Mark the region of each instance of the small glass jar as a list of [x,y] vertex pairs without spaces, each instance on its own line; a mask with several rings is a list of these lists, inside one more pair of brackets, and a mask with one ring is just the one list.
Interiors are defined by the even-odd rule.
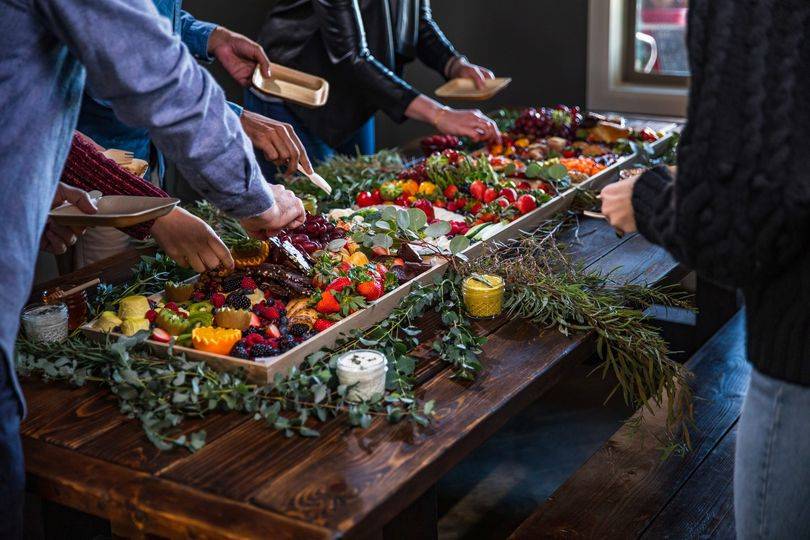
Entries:
[[52,291],[44,291],[42,294],[42,301],[48,304],[65,303],[68,309],[69,317],[68,325],[71,332],[78,328],[85,323],[88,315],[88,304],[87,291],[83,290],[66,297],[60,287]]
[[492,319],[502,314],[505,286],[504,278],[494,275],[469,276],[462,282],[462,296],[467,313],[470,317],[478,319]]
[[340,383],[351,387],[347,395],[347,400],[356,402],[369,400],[376,394],[382,395],[385,391],[386,374],[388,369],[386,356],[378,351],[360,349],[345,353],[337,359],[337,373]]
[[62,342],[68,337],[68,306],[63,303],[52,304],[34,303],[25,307],[22,314],[22,323],[25,333],[29,340],[36,342]]

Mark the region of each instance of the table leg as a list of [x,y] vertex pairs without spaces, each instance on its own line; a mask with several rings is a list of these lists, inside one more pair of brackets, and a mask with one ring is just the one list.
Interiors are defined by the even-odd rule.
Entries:
[[438,529],[437,492],[435,484],[383,528],[383,540],[438,540]]

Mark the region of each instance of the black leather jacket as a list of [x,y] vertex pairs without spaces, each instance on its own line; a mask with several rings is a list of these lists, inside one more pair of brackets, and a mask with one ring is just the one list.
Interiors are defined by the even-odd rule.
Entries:
[[323,77],[330,82],[330,95],[325,107],[313,110],[291,104],[287,104],[309,130],[333,146],[343,143],[379,109],[399,123],[405,119],[404,111],[419,93],[400,77],[403,65],[417,58],[443,75],[448,61],[458,54],[432,18],[430,0],[281,0],[271,10],[258,38],[272,61]]

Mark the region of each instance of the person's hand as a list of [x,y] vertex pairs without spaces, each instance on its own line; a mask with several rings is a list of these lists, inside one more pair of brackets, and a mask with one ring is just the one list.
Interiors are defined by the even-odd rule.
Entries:
[[240,223],[249,235],[256,238],[264,239],[275,234],[283,228],[297,228],[305,223],[306,215],[302,201],[291,191],[280,185],[270,185],[275,202],[272,207],[261,214],[241,220]]
[[[40,241],[40,249],[58,255],[66,252],[68,248],[76,243],[78,237],[84,233],[84,228],[68,227],[59,225],[48,219]],[[67,202],[75,206],[85,214],[97,214],[97,208],[87,192],[60,182],[51,205],[52,209],[57,207]]]
[[299,162],[307,173],[311,174],[313,170],[304,147],[291,125],[265,117],[256,113],[244,110],[240,119],[244,130],[256,149],[260,150],[268,160],[278,165],[287,163],[287,174],[295,173]]
[[267,77],[271,75],[270,62],[261,46],[257,43],[242,35],[219,26],[210,34],[208,45],[208,52],[216,58],[231,76],[235,80],[242,86],[249,86],[254,70],[258,64],[263,74]]
[[640,175],[639,175],[611,184],[602,189],[600,196],[602,203],[601,211],[611,225],[621,233],[628,233],[635,232],[637,229],[632,200],[634,186]]
[[497,126],[494,121],[486,116],[479,110],[456,110],[447,108],[438,112],[434,121],[434,126],[443,133],[459,136],[465,136],[477,142],[483,140],[492,141],[499,140],[501,136]]
[[485,87],[485,80],[494,79],[494,75],[492,71],[486,68],[471,63],[464,57],[454,62],[451,67],[448,74],[450,78],[467,78],[472,79],[477,89],[482,91]]
[[191,266],[196,272],[202,272],[223,266],[230,269],[234,267],[234,261],[228,249],[209,225],[180,207],[174,209],[168,214],[156,219],[151,229],[152,236],[165,253],[183,267]]

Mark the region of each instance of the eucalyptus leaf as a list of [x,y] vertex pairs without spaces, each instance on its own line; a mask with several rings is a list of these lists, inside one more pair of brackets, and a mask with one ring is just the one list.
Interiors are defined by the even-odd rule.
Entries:
[[401,229],[409,229],[411,225],[411,219],[408,211],[401,210],[397,212],[397,216],[396,221],[398,225]]
[[435,222],[427,226],[424,231],[425,237],[436,238],[446,235],[450,233],[452,229],[450,223],[443,221],[435,221]]
[[463,235],[457,235],[450,241],[449,248],[452,254],[458,254],[467,249],[470,245],[470,239]]
[[393,244],[393,239],[389,236],[385,234],[379,233],[381,234],[376,234],[373,238],[373,245],[376,247],[381,247],[387,249],[391,248]]
[[418,231],[425,227],[427,223],[427,217],[425,213],[420,209],[416,208],[412,208],[407,210],[409,216],[410,222],[409,230]]

